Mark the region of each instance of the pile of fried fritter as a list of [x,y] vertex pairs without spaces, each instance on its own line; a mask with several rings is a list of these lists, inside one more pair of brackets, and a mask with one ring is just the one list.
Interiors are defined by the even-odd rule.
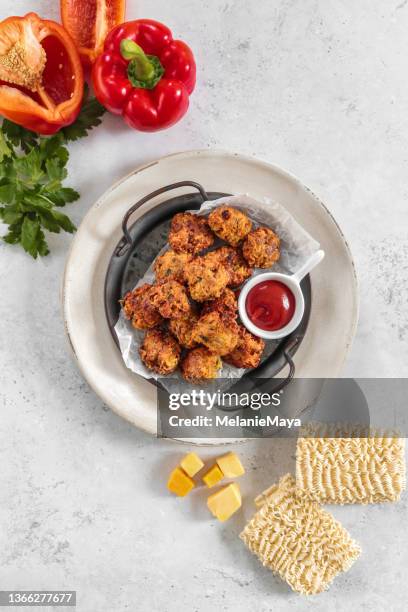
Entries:
[[[216,378],[223,361],[239,368],[255,368],[259,365],[265,345],[263,340],[253,335],[237,322],[237,300],[234,290],[250,277],[254,267],[269,268],[280,258],[280,239],[269,227],[252,228],[252,221],[241,211],[226,204],[216,208],[206,217],[188,213],[178,213],[173,217],[168,240],[171,248],[156,259],[154,266],[156,281],[153,285],[145,284],[126,294],[121,303],[125,315],[137,329],[148,330],[139,351],[142,360],[146,367],[161,375],[169,375],[179,367],[186,381],[195,382]],[[228,244],[207,252],[213,245],[216,237]]]

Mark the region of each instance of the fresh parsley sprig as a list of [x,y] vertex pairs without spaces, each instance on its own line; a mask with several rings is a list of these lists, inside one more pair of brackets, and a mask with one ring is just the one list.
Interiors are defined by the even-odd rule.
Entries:
[[101,118],[105,110],[94,97],[88,99],[85,91],[84,101],[80,114],[75,122],[59,131],[55,136],[43,137],[5,119],[0,129],[0,220],[8,226],[8,232],[1,238],[8,244],[19,244],[34,258],[47,255],[49,251],[44,231],[58,233],[62,230],[70,233],[74,232],[76,228],[67,215],[63,214],[59,209],[67,204],[75,201],[80,197],[78,191],[62,185],[67,176],[67,164],[70,156],[66,144],[86,136],[91,129],[101,124]]

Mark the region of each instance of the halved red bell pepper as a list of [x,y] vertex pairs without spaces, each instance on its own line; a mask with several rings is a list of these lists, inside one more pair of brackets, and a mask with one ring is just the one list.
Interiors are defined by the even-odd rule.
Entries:
[[83,97],[84,85],[83,71],[78,53],[72,39],[62,26],[52,21],[40,19],[36,13],[30,13],[23,17],[10,17],[0,23],[0,114],[23,127],[44,135],[52,134],[75,120],[79,113]]
[[125,0],[60,0],[62,23],[75,41],[82,60],[85,65],[92,64],[96,58],[103,50],[103,46],[106,36],[114,26],[123,22],[125,18]]
[[173,39],[171,31],[164,24],[151,20],[136,20],[119,25],[110,32],[105,42],[104,51],[97,59],[93,67],[92,77],[96,98],[112,113],[122,115],[129,126],[142,131],[155,131],[170,127],[183,117],[189,107],[189,96],[194,90],[196,79],[196,66],[192,50],[182,41]]

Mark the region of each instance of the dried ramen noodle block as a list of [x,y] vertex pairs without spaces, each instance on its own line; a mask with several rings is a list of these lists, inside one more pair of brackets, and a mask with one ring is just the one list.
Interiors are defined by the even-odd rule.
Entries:
[[[371,430],[360,425],[342,425],[309,423],[304,428],[298,440],[296,455],[296,483],[299,491],[311,499],[319,502],[336,504],[392,502],[398,500],[405,486],[405,465],[404,450],[405,440],[395,434]],[[345,434],[350,437],[338,437]]]
[[316,594],[326,590],[337,574],[347,571],[360,554],[361,550],[359,546],[337,520],[329,513],[321,508],[319,504],[296,494],[296,480],[288,473],[281,480],[256,499],[256,503],[259,509],[240,535],[241,538],[252,552],[257,555],[262,564],[286,581],[293,590],[305,595]]

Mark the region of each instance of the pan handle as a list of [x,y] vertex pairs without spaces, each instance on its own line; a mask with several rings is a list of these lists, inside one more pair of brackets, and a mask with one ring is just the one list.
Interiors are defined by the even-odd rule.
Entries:
[[[296,334],[293,337],[286,341],[282,352],[285,359],[286,363],[284,367],[289,366],[289,370],[287,376],[283,379],[277,379],[276,386],[268,391],[272,393],[280,390],[287,386],[291,381],[294,377],[295,373],[295,364],[291,355],[295,348],[299,345],[303,338],[303,335]],[[264,364],[264,368],[262,365],[254,372],[257,380],[260,378],[259,376],[265,368],[266,364]]]
[[[291,353],[304,337],[297,335],[287,343],[283,352],[286,363],[284,367],[289,366],[289,370],[287,376],[283,379],[278,379],[272,388],[268,388],[268,394],[272,395],[274,393],[282,390],[290,384],[295,375],[296,368]],[[219,410],[226,412],[232,412],[244,409],[248,409],[249,405],[229,408],[218,406]],[[251,376],[249,375],[247,380],[251,381]],[[258,388],[262,388],[262,385],[258,384]],[[267,381],[272,380],[268,378]]]
[[198,190],[204,202],[208,200],[208,196],[204,188],[199,183],[192,181],[183,181],[174,183],[158,189],[144,197],[131,207],[126,213],[123,218],[122,223],[123,236],[115,251],[115,257],[121,257],[127,253],[133,243],[128,228],[128,223],[129,219],[134,212],[144,204],[150,200],[168,191],[182,187],[192,187]]

